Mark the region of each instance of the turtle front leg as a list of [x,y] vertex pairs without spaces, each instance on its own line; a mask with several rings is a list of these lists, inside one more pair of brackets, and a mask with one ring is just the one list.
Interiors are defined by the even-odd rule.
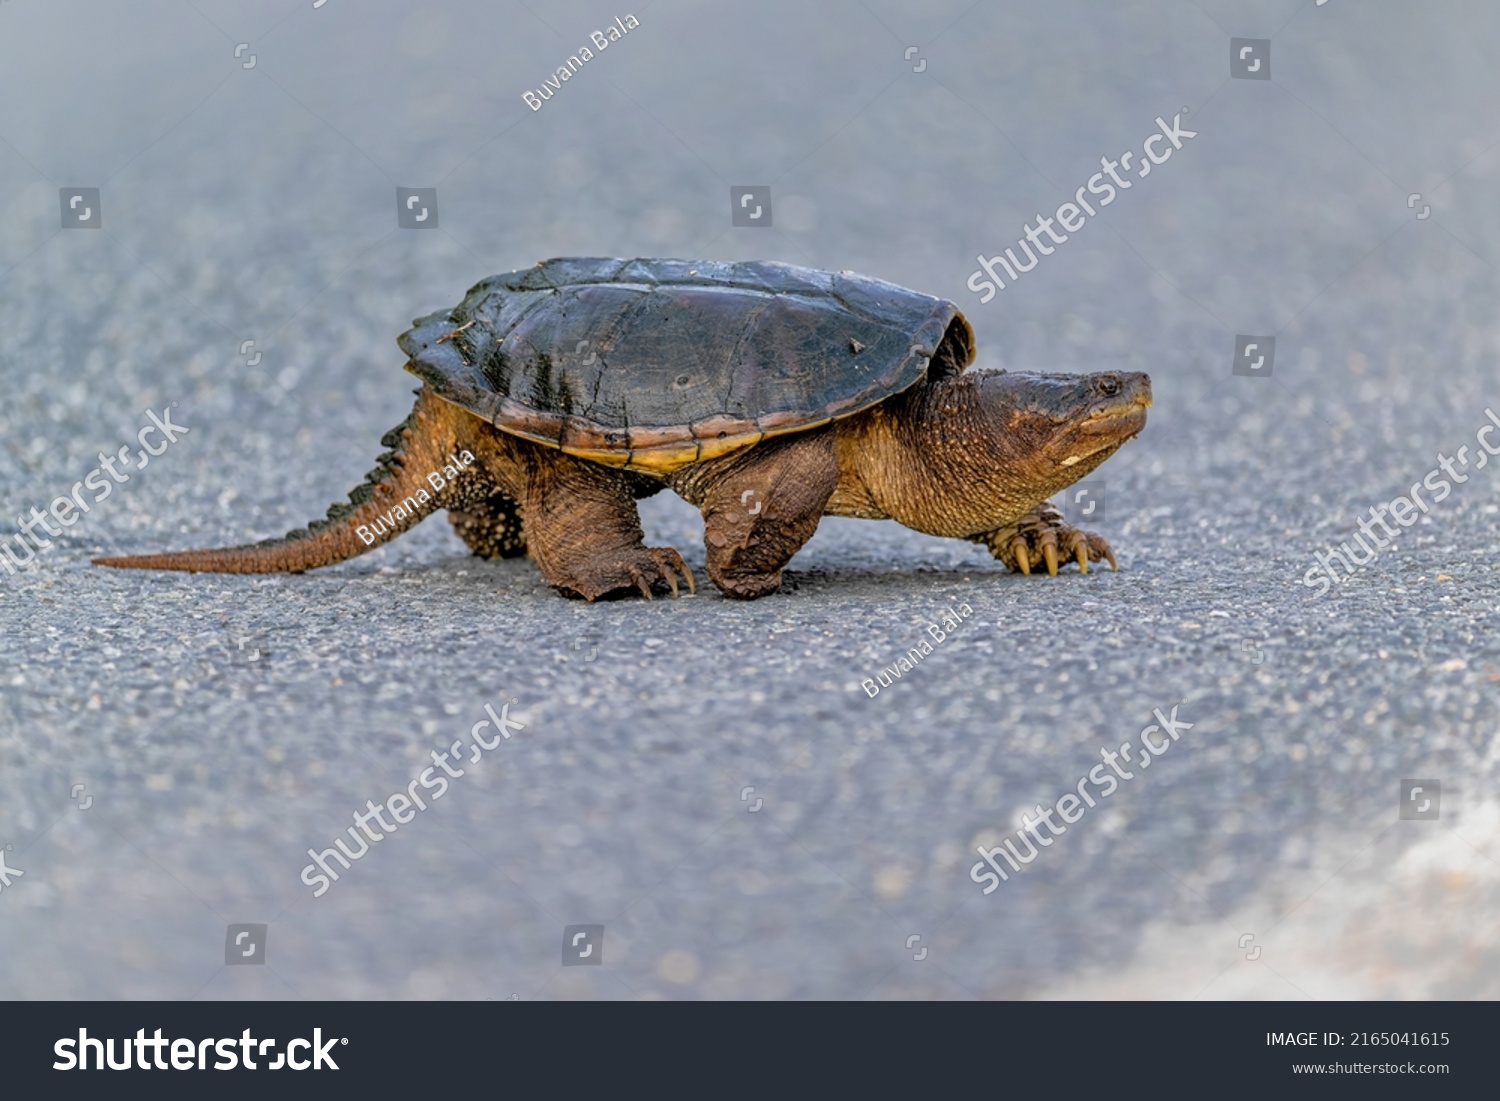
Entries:
[[1056,576],[1060,562],[1077,561],[1081,573],[1088,573],[1088,562],[1107,560],[1113,570],[1118,568],[1111,546],[1102,536],[1070,526],[1049,502],[1042,501],[1013,524],[997,530],[968,537],[970,541],[985,544],[994,557],[1003,562],[1013,570],[1030,575],[1033,565],[1044,563],[1049,575]]
[[710,578],[727,597],[753,599],[774,592],[781,584],[783,567],[815,532],[839,478],[831,433],[816,431],[765,442],[674,476],[671,488],[699,507],[705,522],[706,566]]
[[645,547],[631,479],[625,472],[578,460],[552,449],[534,445],[525,461],[526,473],[521,512],[524,522],[523,542],[547,581],[565,595],[591,600],[638,591],[650,600],[654,586],[665,583],[676,595],[679,577],[693,590],[693,576],[676,549]]

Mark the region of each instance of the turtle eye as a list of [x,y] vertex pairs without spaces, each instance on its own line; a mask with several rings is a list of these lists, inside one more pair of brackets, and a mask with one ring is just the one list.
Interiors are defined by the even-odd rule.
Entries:
[[1102,376],[1099,380],[1099,389],[1106,396],[1112,396],[1118,393],[1120,389],[1120,382],[1117,376],[1110,374]]

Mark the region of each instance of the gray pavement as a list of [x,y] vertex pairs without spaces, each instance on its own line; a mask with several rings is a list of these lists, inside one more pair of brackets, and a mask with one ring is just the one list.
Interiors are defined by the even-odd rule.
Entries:
[[[1493,998],[1500,994],[1500,749],[1499,464],[1480,468],[1477,435],[1499,406],[1500,88],[1490,54],[1500,10],[1477,3],[1346,2],[693,4],[659,0],[629,9],[637,23],[532,111],[523,96],[625,9],[598,3],[76,3],[0,3],[0,466],[7,520],[50,505],[165,410],[186,428],[0,590],[0,998]],[[954,299],[976,325],[982,367],[1150,371],[1157,398],[1149,426],[1096,476],[1120,572],[1013,577],[981,550],[882,523],[827,520],[774,597],[744,605],[716,594],[590,606],[556,597],[529,563],[471,559],[440,518],[363,558],[300,578],[106,572],[90,556],[249,541],[302,525],[356,485],[411,401],[394,336],[486,275],[567,254],[764,258],[862,272]],[[988,303],[966,285],[980,255],[998,254],[1118,156],[1178,117],[1197,134]],[[1079,817],[987,895],[969,869],[1118,749],[1174,708],[1191,727]],[[1315,558],[1466,445],[1466,476],[1354,576],[1321,595],[1302,581]],[[365,809],[407,786],[458,740],[463,774],[315,895],[302,869]],[[704,580],[698,515],[666,494],[642,504],[649,542],[677,546]],[[875,699],[860,687],[962,605],[973,613]],[[771,226],[732,227],[729,188],[770,186]],[[437,188],[435,228],[398,227],[396,188]],[[525,725],[470,764],[468,744],[488,705]],[[61,228],[70,188],[98,188],[100,230]],[[1235,374],[1237,337],[1276,338],[1270,373]],[[1270,41],[1235,63],[1269,67],[1231,79],[1231,37]],[[589,930],[565,967],[569,925]]]

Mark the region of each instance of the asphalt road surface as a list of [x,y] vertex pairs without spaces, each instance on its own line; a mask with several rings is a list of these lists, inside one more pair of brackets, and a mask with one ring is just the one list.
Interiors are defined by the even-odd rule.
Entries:
[[[125,450],[110,491],[16,574],[0,568],[0,998],[1492,998],[1500,995],[1499,474],[1479,435],[1499,411],[1500,92],[1491,55],[1500,9],[1475,2],[829,3],[473,3],[12,2],[0,7],[0,536]],[[888,523],[827,520],[770,599],[732,603],[704,583],[701,520],[668,494],[642,504],[649,543],[677,546],[699,574],[697,596],[589,605],[557,597],[529,562],[472,559],[440,517],[366,557],[300,577],[109,572],[90,557],[266,539],[317,517],[360,480],[411,400],[395,335],[487,275],[561,255],[759,258],[862,272],[957,301],[976,327],[981,368],[1150,371],[1156,399],[1148,426],[1067,503],[1116,546],[1120,571],[1012,576],[979,546],[929,538]],[[1130,185],[987,302],[970,276],[1127,152]],[[447,787],[321,886],[309,857],[410,784],[457,743]],[[1320,552],[1351,542],[1379,506],[1396,535],[1335,585],[1304,584]],[[935,633],[944,639],[874,698],[860,684]],[[764,224],[733,225],[731,187],[769,187]],[[1108,797],[1085,779],[1125,742],[1135,748]],[[598,32],[609,43],[554,90],[545,81]],[[513,725],[484,753],[468,748],[488,706]],[[144,440],[154,415],[187,429]]]

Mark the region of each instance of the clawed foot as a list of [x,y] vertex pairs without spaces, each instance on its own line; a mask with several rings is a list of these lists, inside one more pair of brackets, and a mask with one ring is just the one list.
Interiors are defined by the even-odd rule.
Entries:
[[1060,562],[1076,561],[1081,573],[1088,573],[1088,563],[1107,560],[1113,570],[1119,569],[1111,546],[1102,536],[1067,525],[1057,511],[1049,506],[1044,505],[1025,517],[1013,527],[989,534],[982,539],[995,557],[1013,570],[1029,575],[1033,566],[1044,563],[1049,575],[1056,576]]
[[572,576],[554,582],[554,587],[565,594],[580,596],[591,602],[612,595],[627,595],[633,590],[650,599],[654,599],[653,588],[659,583],[665,583],[675,597],[680,595],[679,579],[685,581],[689,592],[696,593],[693,573],[676,550],[669,547],[660,548],[638,547],[632,551],[620,554],[610,561],[592,563],[593,569],[587,576],[580,576],[581,571],[572,571]]
[[710,578],[725,596],[735,599],[752,600],[768,595],[778,590],[782,582],[782,570],[777,570],[770,573],[756,573],[747,571],[729,572],[714,569],[714,564],[710,563],[709,570]]

